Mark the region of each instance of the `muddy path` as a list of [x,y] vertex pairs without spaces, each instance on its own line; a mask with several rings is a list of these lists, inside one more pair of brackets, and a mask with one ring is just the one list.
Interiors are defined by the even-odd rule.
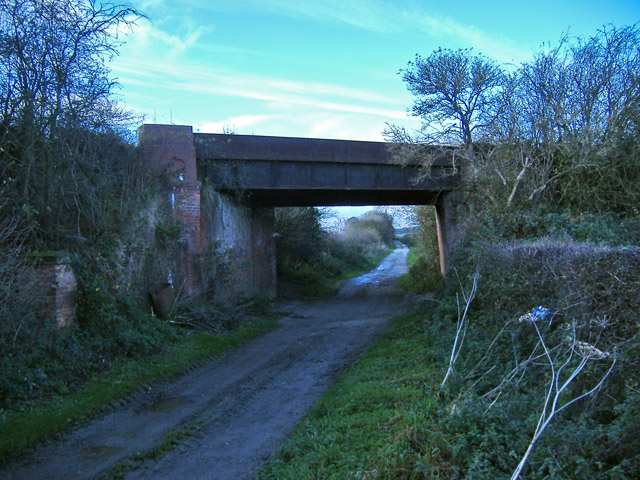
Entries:
[[327,389],[341,372],[358,358],[366,347],[374,342],[390,320],[403,309],[403,300],[394,287],[397,278],[406,271],[406,249],[398,248],[372,272],[348,281],[335,297],[314,302],[292,301],[278,306],[284,315],[276,329],[239,347],[170,383],[153,385],[147,393],[137,396],[52,444],[42,448],[0,473],[0,479],[84,479],[103,478],[109,469],[139,453],[152,451],[169,433],[182,430],[185,425],[197,426],[197,434],[182,441],[167,453],[141,463],[125,475],[126,479],[234,479],[253,478],[257,467],[264,463],[293,429],[307,410]]

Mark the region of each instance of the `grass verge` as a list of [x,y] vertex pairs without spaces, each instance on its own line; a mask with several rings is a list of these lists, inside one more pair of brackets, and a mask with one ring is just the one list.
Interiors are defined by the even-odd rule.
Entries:
[[[640,390],[637,372],[640,355],[640,325],[638,321],[638,272],[640,253],[636,247],[616,248],[577,244],[543,242],[501,246],[487,245],[480,251],[480,286],[461,337],[456,337],[456,320],[459,314],[458,291],[477,279],[473,269],[440,289],[429,309],[396,319],[378,343],[366,351],[359,363],[343,374],[334,388],[315,405],[271,463],[263,468],[258,477],[268,479],[478,478],[509,478],[524,461],[521,478],[545,480],[615,480],[639,477]],[[440,388],[454,345],[462,349],[446,385]],[[532,317],[538,304],[553,312],[550,321]],[[553,420],[538,440],[537,434],[541,416]]]
[[425,334],[420,314],[398,317],[377,344],[369,348],[357,364],[342,375],[337,383],[311,410],[273,460],[259,472],[258,477],[266,479],[294,479],[405,478],[403,472],[416,472],[415,466],[427,454],[422,439],[432,411],[438,408],[436,399],[437,383],[441,376],[441,368],[425,354],[425,348],[429,348],[430,339]]
[[141,386],[160,379],[165,380],[176,377],[202,361],[215,356],[247,340],[258,336],[275,327],[277,319],[267,318],[260,321],[248,323],[224,336],[216,336],[200,333],[185,337],[168,347],[164,351],[153,356],[126,361],[114,362],[108,370],[91,378],[83,388],[67,396],[48,399],[21,411],[0,411],[0,464],[4,464],[10,459],[36,443],[46,439],[54,434],[63,432],[84,421],[113,402],[127,397],[139,390]]
[[398,285],[400,288],[410,292],[419,293],[425,293],[433,291],[442,283],[442,279],[439,267],[439,259],[434,257],[428,257],[426,252],[418,247],[413,246],[408,249],[407,262],[408,272],[399,278]]

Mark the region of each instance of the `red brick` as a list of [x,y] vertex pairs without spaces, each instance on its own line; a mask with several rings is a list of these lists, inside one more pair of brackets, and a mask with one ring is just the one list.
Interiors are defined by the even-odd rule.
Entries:
[[75,321],[76,307],[76,298],[77,284],[71,267],[66,264],[45,264],[33,266],[26,276],[30,280],[35,281],[40,288],[40,297],[33,300],[41,305],[45,312],[49,315],[59,328],[71,325]]

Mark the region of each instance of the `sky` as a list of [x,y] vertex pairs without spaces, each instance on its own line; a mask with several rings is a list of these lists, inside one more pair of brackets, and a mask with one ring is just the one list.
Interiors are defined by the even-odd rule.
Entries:
[[192,125],[195,132],[287,136],[381,141],[387,123],[404,126],[410,131],[419,128],[420,120],[407,114],[413,100],[399,74],[416,55],[427,56],[436,48],[470,48],[503,64],[518,65],[529,60],[544,45],[556,45],[563,34],[585,37],[595,34],[604,24],[630,25],[640,21],[640,0],[541,0],[535,1],[403,0],[132,0],[133,6],[147,15],[122,37],[126,42],[109,66],[121,85],[116,97],[146,123]]

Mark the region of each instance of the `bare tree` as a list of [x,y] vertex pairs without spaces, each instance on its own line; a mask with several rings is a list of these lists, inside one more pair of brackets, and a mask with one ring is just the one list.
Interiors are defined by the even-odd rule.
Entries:
[[[96,199],[93,184],[109,179],[104,173],[119,174],[109,170],[108,164],[115,158],[105,151],[96,152],[96,142],[102,147],[123,142],[118,138],[130,116],[110,101],[115,82],[110,76],[108,62],[117,53],[123,27],[129,27],[142,15],[129,5],[98,3],[93,0],[0,0],[0,77],[2,85],[0,92],[0,153],[4,174],[11,179],[11,187],[17,210],[8,213],[26,215],[38,221],[38,236],[30,240],[49,244],[59,244],[65,231],[78,230],[82,219],[95,223],[96,211],[88,211]],[[104,205],[97,208],[113,208]]]
[[[555,47],[542,48],[532,61],[524,64],[513,75],[513,88],[506,88],[510,96],[500,99],[501,113],[492,136],[499,147],[495,157],[499,163],[507,159],[520,167],[505,170],[502,181],[509,175],[516,189],[526,183],[530,202],[553,187],[557,196],[585,207],[592,206],[604,191],[619,193],[617,178],[621,165],[612,163],[622,143],[628,140],[638,128],[638,108],[640,104],[640,80],[637,73],[640,68],[640,45],[638,29],[634,26],[621,28],[605,27],[598,34],[587,39],[571,39],[565,34]],[[515,193],[512,189],[508,204],[513,202]],[[612,180],[617,187],[608,187]],[[591,182],[594,188],[587,188]]]
[[[425,58],[418,55],[401,74],[408,88],[416,97],[411,112],[425,120],[420,135],[414,136],[402,128],[391,124],[384,133],[389,140],[407,143],[457,144],[463,147],[457,154],[470,164],[473,183],[492,204],[511,206],[520,198],[532,202],[541,198],[583,209],[624,209],[632,212],[639,199],[640,181],[637,166],[640,150],[637,139],[640,128],[640,33],[637,25],[619,28],[607,26],[591,37],[574,39],[564,34],[556,45],[544,45],[531,61],[518,66],[510,73],[489,59],[466,50],[438,49]],[[419,151],[406,148],[399,153],[413,156]]]
[[497,113],[496,102],[505,75],[500,66],[491,60],[479,54],[474,55],[470,49],[453,50],[439,49],[424,58],[417,54],[413,62],[409,62],[407,68],[401,72],[408,89],[416,97],[412,109],[413,114],[423,119],[422,134],[427,138],[436,139],[440,142],[453,142],[462,144],[475,172],[474,142],[476,138],[494,122]]

